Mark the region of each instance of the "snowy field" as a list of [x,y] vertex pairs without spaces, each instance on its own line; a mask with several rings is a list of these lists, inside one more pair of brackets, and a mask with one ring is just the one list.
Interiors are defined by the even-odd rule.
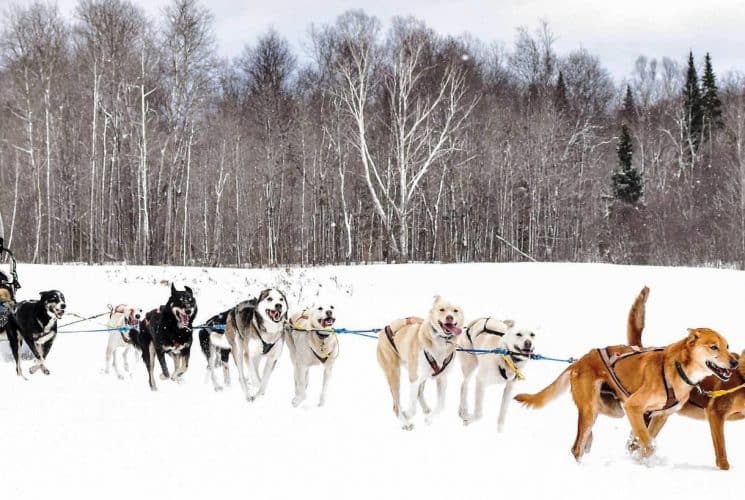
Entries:
[[[375,340],[344,335],[325,407],[316,407],[321,371],[311,372],[310,395],[304,406],[292,409],[292,370],[286,347],[265,396],[250,404],[243,399],[233,368],[233,386],[217,394],[206,380],[206,362],[199,348],[193,349],[190,367],[182,384],[158,380],[160,391],[150,393],[143,364],[138,359],[132,379],[122,380],[102,374],[107,333],[71,333],[58,336],[47,363],[52,375],[35,374],[27,382],[16,377],[12,363],[0,363],[0,479],[3,498],[96,498],[101,500],[143,498],[413,498],[629,498],[740,498],[745,467],[745,422],[728,423],[726,430],[731,471],[717,470],[707,423],[673,416],[657,442],[659,463],[652,468],[634,463],[623,447],[630,428],[625,419],[598,418],[592,452],[578,466],[569,451],[576,430],[576,412],[568,393],[541,411],[529,411],[512,404],[504,433],[496,433],[499,389],[487,390],[485,419],[465,428],[457,415],[460,367],[450,370],[447,409],[440,419],[428,427],[419,413],[413,432],[402,431],[392,412],[389,391],[375,358]],[[745,348],[745,319],[741,315],[745,276],[737,271],[579,264],[510,264],[414,265],[265,270],[19,265],[20,299],[36,298],[38,290],[57,288],[65,293],[69,311],[84,316],[103,312],[108,304],[130,302],[149,309],[166,302],[170,280],[193,287],[199,305],[197,324],[268,285],[286,289],[292,311],[316,300],[336,303],[339,328],[379,328],[397,317],[426,314],[435,293],[463,306],[468,320],[485,315],[512,319],[537,329],[536,353],[559,357],[579,356],[591,348],[624,342],[627,309],[643,285],[650,286],[645,337],[648,344],[664,344],[684,337],[686,327],[709,326],[725,334],[734,350]],[[538,390],[554,379],[565,364],[536,360],[528,365],[517,392]],[[99,328],[95,321],[75,327]],[[433,386],[427,396],[434,401]]]

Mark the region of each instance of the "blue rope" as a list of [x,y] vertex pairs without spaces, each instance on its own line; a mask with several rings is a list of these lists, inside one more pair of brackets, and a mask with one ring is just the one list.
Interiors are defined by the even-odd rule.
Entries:
[[496,354],[509,355],[513,354],[529,358],[535,360],[543,360],[570,363],[570,364],[576,361],[576,359],[572,357],[566,359],[550,357],[535,353],[528,355],[522,353],[500,348],[492,349],[490,350],[478,349],[456,348],[457,351],[473,353],[474,354]]
[[123,326],[121,327],[101,329],[79,330],[58,330],[58,333],[62,334],[83,333],[108,332],[114,331],[118,331],[122,333],[125,333],[129,331],[131,327],[127,326]]

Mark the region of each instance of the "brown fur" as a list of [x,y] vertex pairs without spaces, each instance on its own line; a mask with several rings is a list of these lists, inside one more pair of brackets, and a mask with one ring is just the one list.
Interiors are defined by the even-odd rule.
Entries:
[[634,302],[629,312],[627,323],[627,333],[628,345],[642,346],[641,341],[641,332],[644,328],[645,324],[645,309],[646,303],[649,293],[649,288],[645,286],[640,292]]
[[[679,413],[690,418],[701,419],[708,419],[715,452],[716,463],[719,468],[725,470],[729,469],[724,434],[724,420],[739,420],[745,418],[745,388],[713,399],[708,396],[697,391],[692,392],[688,401],[684,404]],[[644,326],[644,303],[648,295],[649,289],[645,287],[635,301],[629,316],[629,327],[627,333],[628,342],[633,345],[641,345],[641,339]],[[707,377],[701,381],[701,387],[706,391],[729,389],[745,383],[745,350],[739,355],[739,368],[727,382],[723,381],[714,376]],[[654,435],[660,431],[665,422],[655,419],[654,426],[651,430],[656,431]],[[639,317],[641,314],[641,321],[632,322],[632,316]],[[641,302],[641,313],[639,313],[638,305],[643,294],[645,299]]]
[[11,295],[9,291],[3,288],[0,288],[0,303],[6,302],[10,302],[12,299]]
[[[633,431],[641,443],[641,455],[647,457],[653,453],[652,434],[645,424],[645,414],[660,411],[665,405],[667,397],[662,374],[673,389],[679,404],[663,413],[673,413],[687,400],[692,389],[678,374],[674,365],[676,361],[680,363],[685,373],[695,384],[712,372],[704,364],[709,361],[728,368],[730,359],[726,341],[719,333],[707,328],[689,329],[689,336],[668,346],[662,351],[648,351],[618,361],[614,367],[615,374],[629,393],[628,397],[622,396],[624,409]],[[514,398],[532,409],[542,407],[570,387],[579,414],[578,431],[571,451],[578,461],[590,448],[593,424],[600,410],[600,388],[604,383],[613,388],[615,384],[598,351],[594,349],[571,365],[551,384],[537,394],[519,394]],[[614,346],[608,348],[611,355],[633,351],[630,346]],[[718,350],[712,350],[710,346],[716,346]]]

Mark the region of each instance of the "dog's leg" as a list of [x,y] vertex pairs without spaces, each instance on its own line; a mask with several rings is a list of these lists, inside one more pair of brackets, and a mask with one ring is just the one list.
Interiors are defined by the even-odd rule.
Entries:
[[577,461],[580,461],[584,453],[589,449],[588,442],[592,433],[592,429],[599,411],[599,401],[600,397],[598,384],[591,380],[587,380],[577,377],[571,387],[574,402],[578,409],[578,425],[577,434],[572,449],[572,453]]
[[[115,351],[114,350],[113,339],[111,334],[110,336],[107,345],[106,351],[105,366],[104,372],[107,376],[110,372],[110,368],[112,363],[116,371],[116,361],[114,355]],[[118,376],[118,370],[117,373]]]
[[149,385],[152,391],[157,391],[157,386],[155,381],[154,372],[154,359],[156,355],[155,348],[152,341],[145,340],[144,344],[142,347],[142,356],[146,366],[148,374]]
[[22,338],[12,324],[8,324],[8,328],[6,329],[6,333],[14,360],[15,360],[17,376],[21,377],[25,380],[29,380],[23,375],[20,360],[20,351],[22,347]]
[[321,392],[318,407],[324,406],[326,397],[326,392],[329,380],[330,380],[333,368],[333,361],[329,360],[324,367],[323,379],[322,384]]
[[[51,374],[44,364],[45,358],[45,353],[48,352],[45,345],[36,343],[32,341],[33,342],[27,343],[36,359],[35,364],[30,368],[29,372],[32,374],[40,369],[46,375]],[[48,341],[50,344],[53,340],[53,338]]]
[[154,350],[161,368],[161,377],[160,375],[161,380],[166,380],[170,378],[170,374],[168,366],[165,357],[165,353],[163,350],[155,348],[154,343],[152,343]]
[[230,337],[226,337],[231,345],[231,350],[238,373],[239,381],[242,389],[247,400],[251,401],[250,393],[248,383],[245,376],[244,365],[245,356],[244,355],[248,347],[248,341],[242,338],[234,339]]
[[224,388],[219,383],[215,369],[216,364],[219,363],[220,355],[219,348],[214,345],[210,343],[210,355],[208,365],[209,374],[211,378],[214,390],[216,391],[220,391]]
[[130,365],[129,367],[128,359],[131,348],[129,345],[125,345],[125,346],[122,353],[122,358],[124,370],[127,374],[131,374]]
[[715,399],[707,408],[706,411],[707,418],[709,422],[711,435],[715,452],[717,466],[722,470],[727,470],[730,468],[727,457],[724,430],[724,426],[725,416],[722,411],[718,407]]
[[[280,346],[276,346],[273,350],[266,358],[262,376],[261,377],[261,384],[257,396],[262,396],[265,394],[268,384],[269,380],[278,361],[279,355],[281,353]],[[307,375],[306,380],[307,382]]]
[[512,397],[512,393],[513,389],[514,379],[509,379],[511,380],[506,381],[502,396],[499,415],[498,420],[498,432],[503,432],[508,406],[510,401]]
[[639,455],[643,458],[649,458],[654,452],[653,439],[646,425],[644,417],[645,409],[642,402],[638,400],[637,393],[630,396],[624,403],[624,409],[631,425],[633,434],[637,436],[640,444]]
[[306,398],[306,392],[309,368],[305,366],[298,366],[299,364],[295,368],[295,396],[292,401],[293,407],[298,407]]
[[[248,356],[248,366],[250,378],[252,380],[251,384],[261,387],[262,383],[262,378],[259,373],[262,354],[257,353],[252,356]],[[264,369],[265,371],[269,360],[268,357],[265,357]]]
[[470,416],[468,410],[468,394],[471,377],[476,367],[478,362],[475,355],[459,353],[459,358],[463,376],[463,380],[460,389],[460,401],[458,414],[466,426],[469,422]]
[[422,410],[425,415],[429,415],[432,411],[430,407],[428,406],[424,397],[424,392],[426,383],[425,379],[419,386],[417,390],[417,398]]
[[468,420],[468,424],[475,422],[482,418],[483,412],[483,402],[486,385],[483,379],[477,374],[475,385],[474,406],[474,412],[470,416]]
[[430,424],[444,411],[446,393],[447,387],[447,379],[444,373],[439,375],[436,380],[437,392],[437,403],[434,411],[425,417],[425,423]]

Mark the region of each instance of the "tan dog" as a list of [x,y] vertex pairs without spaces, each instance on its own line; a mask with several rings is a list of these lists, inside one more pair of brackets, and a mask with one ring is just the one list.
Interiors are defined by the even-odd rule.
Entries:
[[316,365],[322,365],[324,370],[322,387],[318,406],[324,406],[327,387],[339,349],[337,334],[329,331],[335,322],[334,305],[327,306],[313,306],[291,317],[290,324],[293,328],[285,339],[287,343],[294,369],[295,395],[292,401],[292,406],[297,407],[305,400],[308,381],[309,367]]
[[[481,318],[470,322],[465,331],[466,334],[459,337],[458,343],[461,348],[491,351],[497,349],[507,350],[513,353],[508,356],[497,354],[478,354],[465,351],[457,352],[463,375],[463,381],[461,385],[459,415],[466,426],[482,418],[483,399],[486,386],[494,384],[504,384],[498,420],[498,433],[503,430],[514,382],[521,376],[521,371],[533,352],[536,333],[523,328],[516,328],[513,320],[502,321],[492,318]],[[475,373],[476,382],[473,414],[469,413],[467,399],[470,380]]]
[[[125,372],[130,373],[128,362],[128,356],[130,349],[138,345],[132,341],[129,331],[118,330],[110,331],[106,351],[106,360],[105,373],[108,374],[112,365],[119,379],[124,379],[124,375],[120,370],[117,360],[116,351],[122,349],[123,351],[121,355]],[[108,321],[106,325],[109,328],[119,328],[126,327],[139,331],[139,325],[140,321],[144,316],[142,309],[129,305],[121,304],[111,309],[111,313]]]
[[[729,420],[739,420],[745,418],[745,350],[739,355],[739,367],[727,381],[720,380],[717,376],[710,376],[703,379],[700,384],[703,392],[693,391],[688,400],[678,413],[694,419],[708,419],[713,444],[715,451],[716,464],[721,469],[725,470],[729,469],[724,434],[724,421]],[[644,326],[645,304],[649,291],[648,287],[643,288],[632,307],[628,322],[627,337],[629,344],[641,347],[641,339]],[[653,438],[660,431],[665,423],[653,418],[649,429],[654,431]],[[715,398],[709,397],[712,392],[732,390]]]
[[554,382],[536,394],[518,394],[515,399],[532,408],[541,408],[571,386],[571,392],[579,413],[578,432],[571,451],[578,461],[590,448],[592,437],[592,427],[600,410],[601,386],[606,385],[612,388],[621,401],[633,432],[639,439],[641,446],[639,452],[642,457],[650,457],[654,451],[652,435],[645,425],[645,415],[652,414],[660,416],[663,422],[667,415],[676,411],[687,401],[692,390],[699,381],[712,374],[728,380],[737,364],[729,352],[726,340],[719,333],[707,328],[690,329],[687,337],[660,350],[641,351],[628,346],[615,346],[602,349],[594,349],[568,367]]
[[[405,430],[411,430],[413,426],[412,420],[416,413],[417,399],[426,417],[428,424],[444,410],[447,372],[454,358],[456,346],[455,337],[462,332],[463,312],[461,308],[453,305],[436,296],[427,319],[413,317],[394,321],[380,331],[377,349],[377,359],[387,379],[393,399],[393,410]],[[400,409],[400,376],[401,364],[405,367],[408,374],[409,388],[409,403],[406,412]],[[437,382],[438,401],[434,411],[430,410],[423,396],[426,381],[434,377]]]

